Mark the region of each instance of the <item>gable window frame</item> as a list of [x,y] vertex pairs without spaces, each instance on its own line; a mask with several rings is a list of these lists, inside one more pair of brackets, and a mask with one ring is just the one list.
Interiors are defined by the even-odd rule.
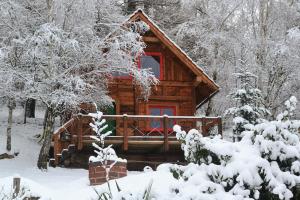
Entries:
[[159,71],[160,75],[159,73],[159,77],[155,77],[159,79],[159,80],[163,80],[164,78],[164,73],[163,68],[164,70],[163,66],[164,68],[164,61],[162,52],[144,52],[142,55],[138,56],[138,68],[141,69],[142,69],[141,62],[141,57],[144,56],[158,56],[160,58],[160,62],[159,65],[160,63]]
[[[173,111],[173,115],[167,115],[170,116],[176,116],[177,114],[177,106],[175,105],[167,105],[155,104],[151,104],[149,105],[148,106],[148,115],[155,116],[161,116],[166,115],[163,112],[164,109],[171,109]],[[155,130],[159,131],[163,131],[163,120],[161,119],[159,120],[155,120],[160,123],[160,126],[158,127],[153,127],[152,124],[153,121],[151,119],[147,126],[148,131]],[[167,128],[168,132],[172,132],[173,131],[173,127],[176,123],[176,122],[173,118],[171,125],[173,126]],[[152,115],[151,113],[151,109],[159,109],[160,114],[158,115]],[[170,125],[170,119],[168,125],[169,127]]]

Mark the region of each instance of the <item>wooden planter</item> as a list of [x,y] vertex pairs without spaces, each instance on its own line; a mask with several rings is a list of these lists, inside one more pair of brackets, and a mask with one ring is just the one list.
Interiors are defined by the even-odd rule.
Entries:
[[[89,165],[89,175],[90,185],[98,185],[102,184],[106,182],[106,172],[104,168],[101,164],[100,162],[90,162]],[[127,163],[125,162],[117,162],[111,169],[109,175],[109,180],[111,180],[121,178],[127,176]],[[113,161],[109,161],[109,164],[113,163],[111,162]]]

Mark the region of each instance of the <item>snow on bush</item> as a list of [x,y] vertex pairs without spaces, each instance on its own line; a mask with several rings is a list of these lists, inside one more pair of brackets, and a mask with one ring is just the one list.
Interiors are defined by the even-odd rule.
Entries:
[[105,119],[101,119],[103,114],[102,112],[97,111],[96,113],[92,113],[88,114],[92,117],[94,123],[89,123],[92,128],[92,129],[96,134],[95,136],[91,136],[91,138],[97,141],[92,144],[93,146],[96,150],[94,150],[97,155],[96,157],[92,155],[89,159],[90,162],[99,162],[104,165],[107,165],[108,161],[121,162],[127,162],[126,160],[119,158],[116,154],[116,153],[112,147],[112,145],[110,145],[106,147],[104,143],[105,137],[109,136],[112,132],[110,131],[105,131],[108,127],[108,126]]
[[300,145],[299,136],[300,120],[292,120],[297,101],[295,97],[291,97],[285,104],[287,109],[277,117],[276,121],[268,121],[255,125],[251,125],[247,127],[249,130],[243,133],[244,136],[241,141],[235,143],[224,140],[219,136],[215,136],[214,138],[204,137],[196,130],[191,130],[187,133],[178,126],[174,126],[174,130],[177,134],[177,138],[182,142],[182,147],[185,157],[191,164],[184,166],[175,166],[171,167],[171,171],[178,182],[172,189],[175,198],[180,197],[183,199],[274,199],[292,199],[296,184],[300,184]]
[[249,71],[244,69],[240,69],[240,72],[234,74],[236,78],[240,83],[238,88],[234,92],[230,94],[231,99],[235,104],[235,106],[230,108],[226,110],[225,115],[233,117],[233,130],[234,140],[240,140],[244,131],[247,130],[247,125],[250,124],[255,125],[263,121],[263,117],[270,112],[263,106],[261,102],[263,102],[263,97],[260,90],[254,86],[254,82],[256,81],[257,77]]
[[2,178],[0,184],[0,200],[21,200],[28,199],[33,198],[31,199],[49,200],[49,194],[47,190],[47,189],[32,181],[28,179],[22,177],[21,180],[20,190],[18,194],[14,194],[13,182],[13,178],[15,177],[9,176],[11,177]]

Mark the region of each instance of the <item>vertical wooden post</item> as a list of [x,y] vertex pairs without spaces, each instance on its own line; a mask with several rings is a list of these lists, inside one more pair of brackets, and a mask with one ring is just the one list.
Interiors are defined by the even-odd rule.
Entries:
[[124,114],[123,117],[123,150],[126,151],[128,150],[128,127],[127,114]]
[[204,117],[202,120],[202,135],[205,136],[207,135],[207,124],[206,126],[207,122],[207,118]]
[[218,117],[218,134],[222,136],[222,118],[220,117]]
[[13,190],[14,190],[13,194],[13,198],[16,198],[18,195],[20,191],[20,185],[21,179],[18,177],[14,177],[13,180]]
[[59,139],[59,134],[55,133],[57,134],[54,134],[54,157],[55,161],[54,163],[56,167],[59,163],[59,159],[58,161],[59,157],[58,159],[58,154],[61,153],[61,145]]
[[77,121],[78,120],[77,124],[78,128],[77,127],[78,134],[77,132],[78,136],[78,143],[77,148],[78,150],[82,150],[83,146],[83,134],[82,119],[82,115],[79,114],[78,117]]
[[168,135],[168,115],[164,115],[163,118],[163,123],[164,139],[164,150],[165,152],[169,151]]

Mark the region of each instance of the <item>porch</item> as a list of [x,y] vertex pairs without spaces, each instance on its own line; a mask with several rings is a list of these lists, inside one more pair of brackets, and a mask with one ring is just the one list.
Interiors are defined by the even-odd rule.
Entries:
[[[105,142],[106,145],[112,144],[119,155],[127,159],[129,163],[131,162],[149,165],[149,161],[153,164],[158,164],[166,161],[169,162],[183,161],[183,154],[180,148],[180,144],[176,137],[172,128],[174,124],[180,125],[182,129],[188,131],[193,128],[198,129],[204,136],[208,136],[212,132],[222,135],[222,121],[220,117],[205,117],[183,116],[172,116],[128,115],[103,115],[102,118],[106,120],[109,125],[109,129],[113,132],[113,135],[106,137]],[[94,140],[89,137],[94,134],[89,125],[92,120],[90,116],[82,114],[78,114],[73,116],[70,120],[57,130],[55,132],[53,136],[53,142],[54,158],[50,163],[55,166],[59,165],[70,166],[74,163],[75,154],[90,148]],[[92,151],[89,152],[85,160],[90,156]]]

